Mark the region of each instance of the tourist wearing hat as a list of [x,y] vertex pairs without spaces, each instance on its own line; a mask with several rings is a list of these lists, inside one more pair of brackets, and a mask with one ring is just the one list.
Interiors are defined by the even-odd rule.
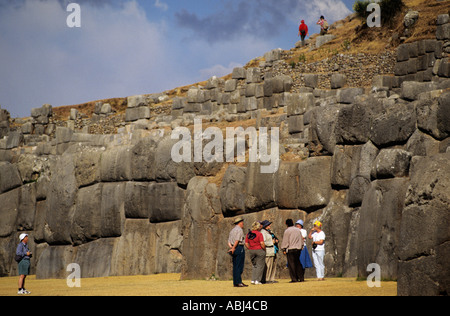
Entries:
[[228,252],[232,256],[233,268],[233,283],[235,287],[244,287],[248,286],[242,282],[242,275],[244,268],[245,257],[244,242],[244,234],[243,229],[244,225],[244,221],[240,216],[234,220],[233,224],[236,225],[231,231],[229,235],[228,244],[230,248]]
[[30,272],[30,259],[32,256],[32,254],[28,247],[28,234],[22,234],[19,236],[20,242],[17,247],[16,252],[16,261],[18,261],[18,267],[19,277],[18,288],[19,286],[18,294],[20,295],[32,293],[25,289],[25,282],[26,276],[28,276]]
[[276,257],[276,249],[275,245],[278,241],[275,235],[271,232],[270,228],[272,223],[267,220],[261,221],[262,228],[261,232],[264,238],[264,242],[266,247],[266,253],[265,262],[266,264],[262,280],[263,283],[275,283],[276,263],[275,265]]
[[325,245],[325,234],[322,229],[322,223],[319,221],[315,221],[313,229],[309,232],[308,238],[313,240],[312,245],[312,253],[314,264],[316,271],[317,278],[320,282],[324,280],[325,269],[324,265]]

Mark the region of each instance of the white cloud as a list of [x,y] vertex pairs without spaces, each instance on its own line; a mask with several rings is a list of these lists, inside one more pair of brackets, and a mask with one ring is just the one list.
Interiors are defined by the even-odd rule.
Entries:
[[156,7],[162,10],[163,11],[167,11],[169,8],[169,6],[165,3],[160,0],[156,0],[155,3],[155,7]]
[[82,6],[81,14],[82,28],[68,28],[66,24],[67,13],[56,0],[41,1],[27,0],[20,8],[3,8],[0,12],[0,70],[0,104],[11,112],[12,116],[29,116],[31,107],[39,107],[46,102],[56,106],[75,104],[110,97],[123,97],[134,94],[160,92],[170,83],[177,84],[171,77],[175,72],[169,60],[170,54],[164,40],[165,25],[149,22],[145,13],[136,1],[129,1],[120,6],[92,6],[87,3]]

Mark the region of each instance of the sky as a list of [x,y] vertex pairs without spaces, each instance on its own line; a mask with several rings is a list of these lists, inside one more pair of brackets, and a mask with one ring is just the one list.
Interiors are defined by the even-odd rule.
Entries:
[[[299,20],[304,19],[310,28],[310,34],[319,33],[319,27],[315,23],[322,14],[331,23],[346,17],[351,11],[354,0],[194,0],[25,0],[0,0],[0,107],[8,110],[12,117],[29,117],[32,109],[48,103],[55,107],[78,104],[103,99],[161,92],[208,79],[213,76],[220,77],[275,48],[290,49],[296,45]],[[80,27],[69,27],[67,20],[74,21],[75,11],[67,10],[70,3],[78,3],[80,10],[79,19]]]

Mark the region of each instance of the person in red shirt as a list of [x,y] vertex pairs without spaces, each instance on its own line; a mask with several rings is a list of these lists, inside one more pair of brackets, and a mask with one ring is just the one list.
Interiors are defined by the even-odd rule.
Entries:
[[252,279],[251,283],[256,285],[261,283],[264,271],[265,265],[265,260],[266,254],[265,247],[264,238],[261,232],[262,226],[259,222],[254,222],[252,225],[252,230],[247,234],[245,242],[245,246],[249,249],[250,258],[253,266],[252,273]]
[[310,35],[309,34],[308,26],[306,25],[304,20],[302,20],[300,25],[299,27],[299,31],[298,36],[302,37],[301,38],[302,44],[303,47],[305,44],[305,37]]

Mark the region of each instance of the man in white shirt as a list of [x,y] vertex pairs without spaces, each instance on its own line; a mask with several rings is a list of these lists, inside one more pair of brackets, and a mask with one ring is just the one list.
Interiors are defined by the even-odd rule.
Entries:
[[317,220],[314,224],[314,228],[309,232],[308,238],[313,240],[312,247],[313,248],[312,253],[313,257],[314,265],[316,269],[317,278],[320,282],[324,280],[325,269],[324,265],[325,243],[325,234],[322,230],[322,223]]

